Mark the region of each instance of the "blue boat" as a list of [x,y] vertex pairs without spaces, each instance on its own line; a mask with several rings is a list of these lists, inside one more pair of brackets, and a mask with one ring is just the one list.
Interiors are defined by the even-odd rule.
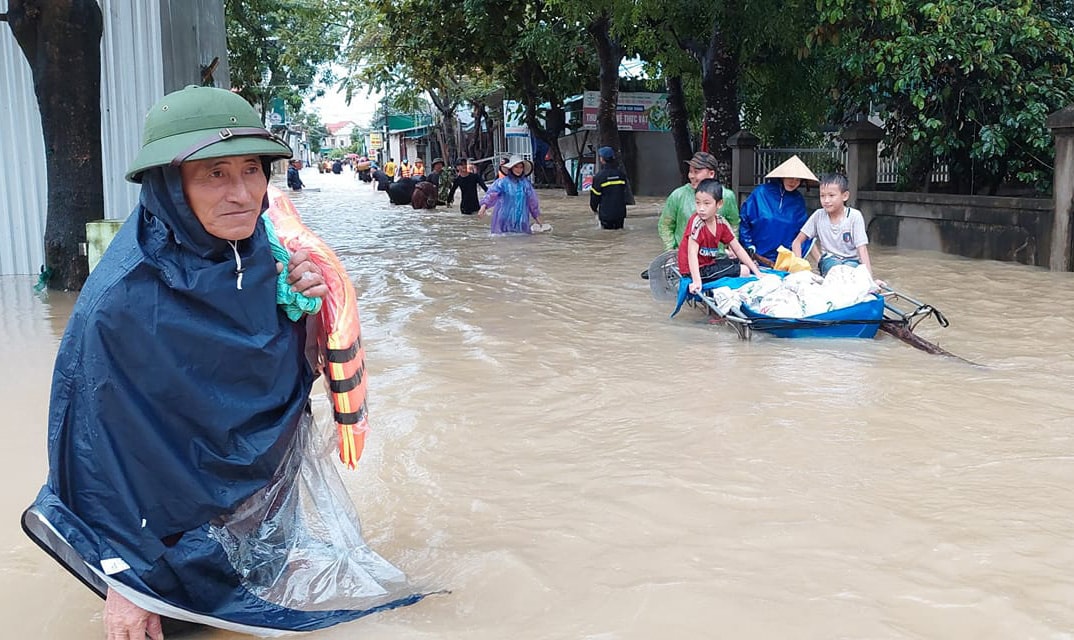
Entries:
[[[753,276],[721,279],[703,284],[700,294],[690,294],[688,290],[689,278],[681,278],[679,282],[677,304],[671,316],[675,316],[685,303],[702,304],[727,321],[743,339],[750,339],[754,330],[785,338],[873,338],[881,328],[918,348],[938,354],[943,350],[912,334],[915,326],[926,317],[933,316],[941,326],[949,326],[946,318],[936,309],[886,287],[872,299],[851,306],[801,318],[784,318],[766,315],[743,305],[727,313],[722,313],[713,301],[710,291],[722,287],[736,289],[754,280]],[[788,274],[783,272],[764,270],[782,277]],[[900,308],[899,304],[909,304],[910,308]]]

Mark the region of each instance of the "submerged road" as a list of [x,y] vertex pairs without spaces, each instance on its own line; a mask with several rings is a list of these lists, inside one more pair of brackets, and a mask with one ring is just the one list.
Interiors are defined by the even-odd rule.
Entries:
[[[654,230],[659,200],[641,197],[622,232],[598,231],[584,199],[539,190],[550,235],[490,238],[487,219],[389,206],[385,195],[352,178],[306,170],[302,178],[314,189],[293,197],[308,224],[338,250],[359,291],[367,356],[372,432],[358,472],[343,471],[373,548],[402,568],[422,588],[452,593],[309,636],[317,639],[773,638],[1070,638],[1074,632],[1074,557],[1069,533],[1074,529],[1074,361],[1070,347],[1074,274],[923,252],[872,248],[877,276],[944,311],[952,326],[922,325],[921,335],[983,367],[922,353],[884,334],[873,340],[781,340],[761,335],[748,344],[691,308],[669,320],[670,306],[653,301],[638,274],[661,249]],[[5,637],[67,640],[101,637],[101,603],[23,537],[16,520],[45,478],[46,412],[51,365],[73,296],[35,297],[31,278],[0,278],[0,397],[6,428],[0,582]],[[206,632],[199,638],[238,638],[225,632]]]

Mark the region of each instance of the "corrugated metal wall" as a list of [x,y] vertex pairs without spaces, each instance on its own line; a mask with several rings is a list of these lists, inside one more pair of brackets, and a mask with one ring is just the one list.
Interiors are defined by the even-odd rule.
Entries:
[[102,41],[102,139],[105,218],[126,218],[137,202],[139,187],[123,180],[126,169],[140,149],[144,116],[152,105],[164,94],[161,48],[160,3],[141,0],[103,0],[105,26]]
[[230,81],[223,0],[160,0],[160,30],[162,34],[161,48],[164,60],[164,92],[169,93],[193,84],[202,84],[202,72],[204,67],[209,66],[215,56],[218,60],[218,65],[212,75],[214,87],[230,88]]
[[[46,211],[46,177],[43,140],[38,109],[33,91],[30,69],[6,21],[0,24],[0,275],[37,273],[44,260],[43,242]],[[7,12],[7,0],[0,0],[0,12]]]
[[[102,39],[102,148],[105,218],[125,218],[137,201],[137,189],[123,180],[123,173],[140,145],[142,121],[149,108],[163,93],[163,66],[161,57],[160,5],[142,0],[104,0],[101,5],[104,16],[104,35]],[[6,23],[0,23],[0,275],[36,274],[44,261],[43,248],[47,189],[42,132],[29,67]],[[0,12],[7,10],[7,0],[0,0]]]

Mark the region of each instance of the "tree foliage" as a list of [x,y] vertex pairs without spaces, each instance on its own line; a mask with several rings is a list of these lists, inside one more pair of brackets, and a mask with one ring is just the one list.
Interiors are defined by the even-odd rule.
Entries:
[[345,59],[351,72],[346,84],[352,91],[365,84],[383,92],[392,105],[407,104],[417,95],[428,95],[437,109],[445,141],[453,138],[451,127],[458,105],[470,103],[478,115],[491,115],[494,125],[503,125],[498,110],[487,110],[489,96],[502,92],[524,104],[523,117],[538,138],[555,141],[545,126],[547,110],[561,109],[565,99],[579,92],[588,76],[595,72],[588,54],[588,40],[582,26],[551,11],[547,2],[506,3],[492,0],[468,0],[449,9],[436,0],[375,0],[371,2],[355,1],[348,10],[357,25]]
[[363,87],[370,87],[383,93],[392,111],[414,112],[430,101],[435,110],[420,109],[435,115],[441,152],[450,157],[458,154],[459,125],[455,113],[461,104],[471,99],[479,99],[493,90],[494,86],[479,62],[486,48],[463,10],[445,10],[443,4],[435,0],[376,0],[349,3],[347,11],[353,23],[352,38],[345,51],[345,58],[349,73],[343,84],[349,95]]
[[800,144],[816,137],[825,113],[823,95],[824,59],[812,55],[805,45],[815,11],[813,3],[802,0],[733,0],[664,2],[660,0],[640,0],[621,3],[615,26],[632,53],[639,55],[668,77],[681,77],[689,110],[698,129],[703,122],[708,149],[729,164],[727,138],[745,125],[768,144]]
[[1070,74],[1074,56],[1069,3],[1055,2],[1040,4],[1027,0],[1011,0],[987,4],[969,0],[918,3],[901,0],[820,0],[820,24],[813,35],[814,47],[829,46],[838,65],[835,87],[834,117],[842,122],[874,111],[885,123],[887,144],[899,150],[906,187],[927,186],[928,176],[939,163],[946,163],[958,192],[994,191],[1002,183],[1016,182],[1046,189],[1051,179],[1052,142],[1043,121],[1047,115],[1074,100],[1074,81]]
[[292,118],[290,125],[294,128],[300,128],[306,131],[309,148],[315,151],[321,148],[321,143],[328,133],[319,115],[315,113],[299,112]]
[[224,0],[231,85],[264,115],[273,98],[282,98],[292,114],[301,111],[303,99],[318,91],[314,86],[316,80],[329,85],[335,81],[331,64],[337,60],[346,34],[345,24],[337,3],[325,0]]
[[548,145],[559,180],[569,195],[577,195],[576,185],[566,168],[558,142],[562,129],[565,100],[584,91],[587,80],[599,74],[590,55],[591,40],[584,24],[551,11],[544,2],[512,5],[490,2],[488,10],[493,11],[496,5],[502,6],[502,13],[495,15],[501,24],[516,34],[515,39],[502,42],[504,49],[496,59],[492,72],[503,81],[506,94],[519,100],[523,106],[522,116],[531,133]]
[[[938,163],[946,163],[961,191],[977,191],[1010,180],[1042,186],[1049,180],[1052,147],[1042,119],[1074,98],[1069,71],[1074,51],[1070,0],[1007,0],[995,5],[972,0],[909,2],[905,0],[698,0],[527,0],[510,4],[497,0],[466,0],[448,7],[435,0],[340,0],[332,3],[290,0],[226,0],[243,25],[257,15],[257,24],[243,30],[243,42],[270,50],[286,40],[288,47],[313,33],[330,42],[339,42],[339,33],[285,27],[301,13],[296,7],[319,7],[329,24],[346,26],[345,52],[349,72],[343,84],[352,93],[368,86],[381,90],[397,108],[427,99],[435,106],[444,146],[456,141],[454,114],[459,106],[469,102],[477,114],[485,113],[486,96],[502,93],[523,103],[522,115],[537,137],[555,141],[564,99],[596,85],[594,24],[606,19],[608,42],[621,46],[626,55],[641,55],[663,77],[681,79],[683,103],[696,131],[703,121],[709,149],[726,160],[726,139],[741,127],[749,128],[768,145],[792,146],[818,142],[825,121],[836,126],[867,114],[878,114],[886,123],[888,148],[898,148],[909,184],[921,184]],[[267,67],[263,65],[246,83],[253,86]],[[287,81],[300,86],[302,75],[296,71]]]

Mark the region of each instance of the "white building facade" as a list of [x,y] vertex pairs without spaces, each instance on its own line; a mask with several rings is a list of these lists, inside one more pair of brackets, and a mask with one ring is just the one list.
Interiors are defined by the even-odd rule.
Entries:
[[331,123],[324,125],[329,134],[322,139],[322,150],[340,149],[348,147],[352,144],[352,136],[355,131],[355,123],[348,121]]

